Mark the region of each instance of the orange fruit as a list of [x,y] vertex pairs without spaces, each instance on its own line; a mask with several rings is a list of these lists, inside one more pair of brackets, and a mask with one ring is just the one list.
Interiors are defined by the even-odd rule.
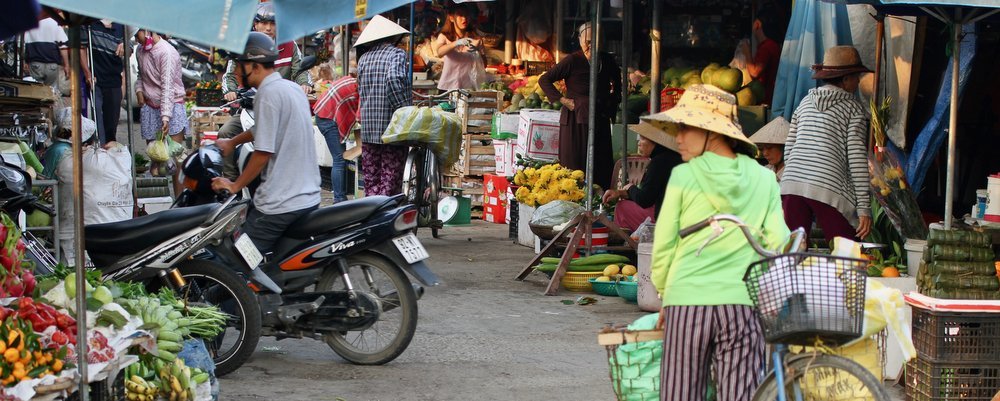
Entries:
[[882,277],[900,277],[900,273],[898,269],[895,267],[887,267],[882,270]]

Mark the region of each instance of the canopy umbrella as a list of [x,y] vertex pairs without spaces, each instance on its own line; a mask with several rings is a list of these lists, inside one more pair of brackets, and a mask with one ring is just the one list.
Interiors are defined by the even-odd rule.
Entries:
[[[889,15],[927,15],[935,18],[952,27],[951,48],[952,63],[949,68],[951,72],[948,138],[948,146],[946,176],[944,229],[951,229],[953,220],[954,194],[955,149],[957,134],[958,110],[962,75],[967,76],[971,58],[966,58],[964,75],[963,71],[962,58],[963,51],[968,51],[973,49],[963,49],[962,42],[964,26],[969,25],[1000,12],[1000,2],[993,0],[825,0],[823,1],[847,4],[870,4]],[[940,143],[940,137],[935,143],[933,136],[938,130],[921,132],[917,142],[929,143],[925,150],[934,150]],[[919,163],[924,157],[915,159],[911,158],[908,164],[908,178],[912,179],[917,169],[912,167],[927,167],[927,163]],[[926,154],[935,152],[921,152]],[[947,83],[942,87],[947,87]]]
[[[103,18],[168,34],[234,52],[242,51],[251,29],[258,2],[250,0],[227,0],[223,1],[181,0],[148,2],[127,0],[39,0],[42,4],[74,13],[96,18]],[[366,0],[367,7],[356,7],[356,0],[271,0],[275,9],[278,42],[294,40],[327,28],[367,18],[411,2],[413,0]]]

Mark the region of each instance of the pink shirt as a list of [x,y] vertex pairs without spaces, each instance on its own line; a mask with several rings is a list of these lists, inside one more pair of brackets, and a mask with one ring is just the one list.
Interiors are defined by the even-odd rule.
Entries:
[[160,107],[165,104],[183,104],[185,96],[185,91],[181,77],[180,60],[178,52],[165,40],[159,40],[149,52],[139,48],[136,53],[139,66],[139,77],[136,83],[136,91],[144,94],[146,101],[151,107],[160,109],[162,116],[172,117],[172,107]]

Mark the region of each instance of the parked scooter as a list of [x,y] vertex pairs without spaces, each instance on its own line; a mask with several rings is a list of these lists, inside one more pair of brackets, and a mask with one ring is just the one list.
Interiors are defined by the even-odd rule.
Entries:
[[[231,270],[209,262],[190,257],[204,248],[239,235],[239,229],[245,219],[249,204],[249,200],[239,200],[233,195],[223,194],[218,202],[191,207],[174,209],[119,222],[85,226],[85,248],[92,262],[106,280],[142,282],[152,291],[166,286],[188,301],[222,306],[231,315],[226,332],[215,339],[205,339],[212,351],[220,375],[233,370],[246,361],[252,353],[260,337],[261,311],[254,294],[244,279]],[[31,190],[31,178],[16,165],[0,163],[0,209],[11,215],[37,209],[53,215],[52,210],[41,204]],[[29,257],[35,260],[43,260],[52,256],[38,254],[45,251],[29,237],[25,237]],[[42,274],[52,273],[47,264],[38,264],[35,271]]]
[[[251,243],[238,244],[226,237],[221,245],[207,248],[212,254],[203,256],[226,266],[242,266],[258,296],[262,312],[263,335],[284,338],[311,338],[326,342],[338,355],[355,364],[376,365],[392,361],[406,349],[414,334],[417,322],[417,301],[423,292],[423,287],[411,283],[408,274],[427,286],[438,285],[438,279],[424,262],[429,256],[420,242],[410,231],[416,224],[417,212],[414,206],[405,204],[403,197],[372,196],[324,207],[303,216],[290,225],[271,253],[262,256]],[[201,148],[184,162],[185,189],[181,195],[181,206],[219,200],[211,191],[211,180],[220,175],[222,159],[220,150],[213,144]]]
[[171,37],[168,41],[178,52],[180,57],[182,78],[185,88],[190,88],[195,86],[198,82],[209,81],[215,79],[215,73],[213,70],[211,60],[212,56],[211,49],[183,39]]

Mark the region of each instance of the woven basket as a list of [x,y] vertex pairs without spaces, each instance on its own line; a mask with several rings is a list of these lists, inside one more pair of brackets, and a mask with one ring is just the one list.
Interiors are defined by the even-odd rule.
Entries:
[[562,285],[566,290],[576,292],[590,292],[594,290],[588,279],[600,277],[604,274],[601,272],[571,272],[567,271],[562,279]]
[[591,284],[594,292],[599,295],[616,297],[619,296],[616,287],[616,283],[613,281],[604,281],[600,282],[596,281],[596,278],[592,278],[588,280]]
[[627,301],[631,303],[637,303],[638,282],[620,281],[616,287],[618,295]]

